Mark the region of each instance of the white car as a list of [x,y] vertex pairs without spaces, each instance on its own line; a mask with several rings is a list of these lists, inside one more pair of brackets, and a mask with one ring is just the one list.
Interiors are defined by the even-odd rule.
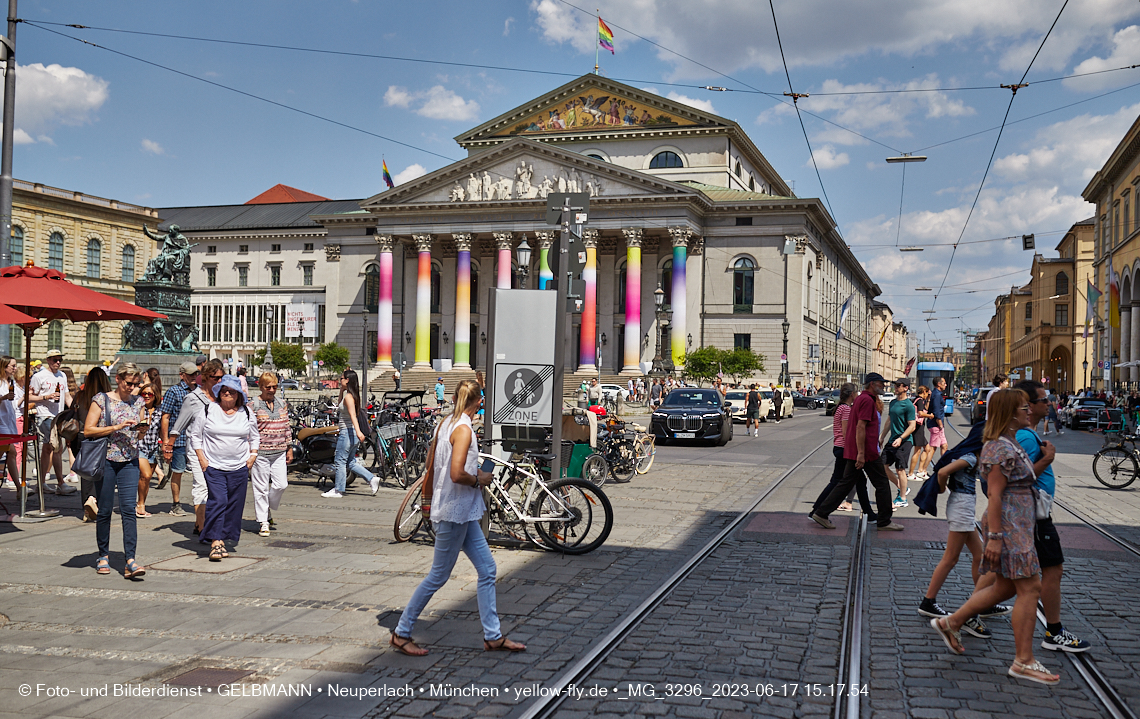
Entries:
[[[745,422],[747,418],[747,396],[748,390],[729,390],[725,395],[725,400],[727,404],[731,405],[730,412],[734,422]],[[761,392],[760,411],[759,416],[763,418],[767,417],[771,409],[771,400]]]
[[[781,415],[783,419],[789,419],[793,417],[794,411],[794,402],[790,391],[782,388],[777,388],[776,392],[782,396],[782,410]],[[761,394],[767,404],[767,411],[761,411],[761,420],[766,422],[768,418],[775,419],[774,401],[773,397],[773,393],[771,389],[762,389]]]
[[628,389],[616,384],[602,384],[600,385],[604,399],[616,401],[619,394],[624,402],[628,400],[629,393]]

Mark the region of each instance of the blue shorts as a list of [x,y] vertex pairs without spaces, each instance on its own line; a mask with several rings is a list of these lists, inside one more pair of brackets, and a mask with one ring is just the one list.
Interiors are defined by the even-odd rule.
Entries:
[[187,448],[184,446],[180,447],[174,447],[169,470],[173,473],[181,473],[186,471],[187,467]]

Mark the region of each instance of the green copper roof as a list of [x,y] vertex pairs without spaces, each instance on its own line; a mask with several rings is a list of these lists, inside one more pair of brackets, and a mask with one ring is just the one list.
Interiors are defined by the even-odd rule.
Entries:
[[735,202],[765,200],[789,200],[797,198],[774,195],[751,191],[737,190],[690,181],[683,181],[679,183],[697,190],[701,192],[714,202]]

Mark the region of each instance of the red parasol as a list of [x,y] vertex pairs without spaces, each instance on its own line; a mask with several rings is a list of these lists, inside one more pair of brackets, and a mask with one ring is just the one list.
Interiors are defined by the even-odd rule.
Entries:
[[[26,397],[30,387],[31,338],[38,325],[62,318],[74,322],[166,319],[165,315],[153,312],[67,281],[63,272],[30,266],[12,266],[0,269],[0,303],[25,316],[25,322],[8,321],[7,324],[21,324],[24,328],[26,344],[25,359],[26,374],[24,391]],[[43,508],[45,480],[39,477],[40,511],[30,513],[31,517],[44,518],[58,515],[58,510],[47,511]],[[21,518],[26,502],[26,461],[29,453],[24,451],[21,472]],[[29,428],[28,413],[30,403],[26,402],[24,408],[24,426]]]
[[7,305],[0,304],[0,324],[4,324],[25,326],[25,325],[38,327],[41,321],[36,318],[23,313]]

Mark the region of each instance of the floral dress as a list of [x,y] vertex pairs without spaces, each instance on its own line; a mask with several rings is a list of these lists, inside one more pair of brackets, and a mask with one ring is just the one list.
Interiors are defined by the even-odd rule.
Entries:
[[[142,398],[130,395],[127,402],[110,398],[108,394],[101,393],[95,397],[95,403],[102,412],[98,426],[108,426],[129,422],[132,426],[138,422],[142,405]],[[107,460],[113,462],[137,462],[139,452],[138,447],[137,432],[129,427],[111,433],[107,451]],[[108,402],[110,421],[106,421],[108,412]]]
[[[1006,533],[1003,540],[1000,558],[996,567],[983,557],[978,571],[983,574],[992,570],[1009,579],[1029,578],[1040,573],[1040,567],[1034,543],[1036,512],[1033,488],[1035,477],[1032,464],[1024,450],[1014,442],[1003,436],[984,444],[978,466],[981,476],[985,478],[996,465],[1008,481],[1001,498],[1002,532]],[[982,520],[982,531],[988,533],[989,514],[987,510]]]

